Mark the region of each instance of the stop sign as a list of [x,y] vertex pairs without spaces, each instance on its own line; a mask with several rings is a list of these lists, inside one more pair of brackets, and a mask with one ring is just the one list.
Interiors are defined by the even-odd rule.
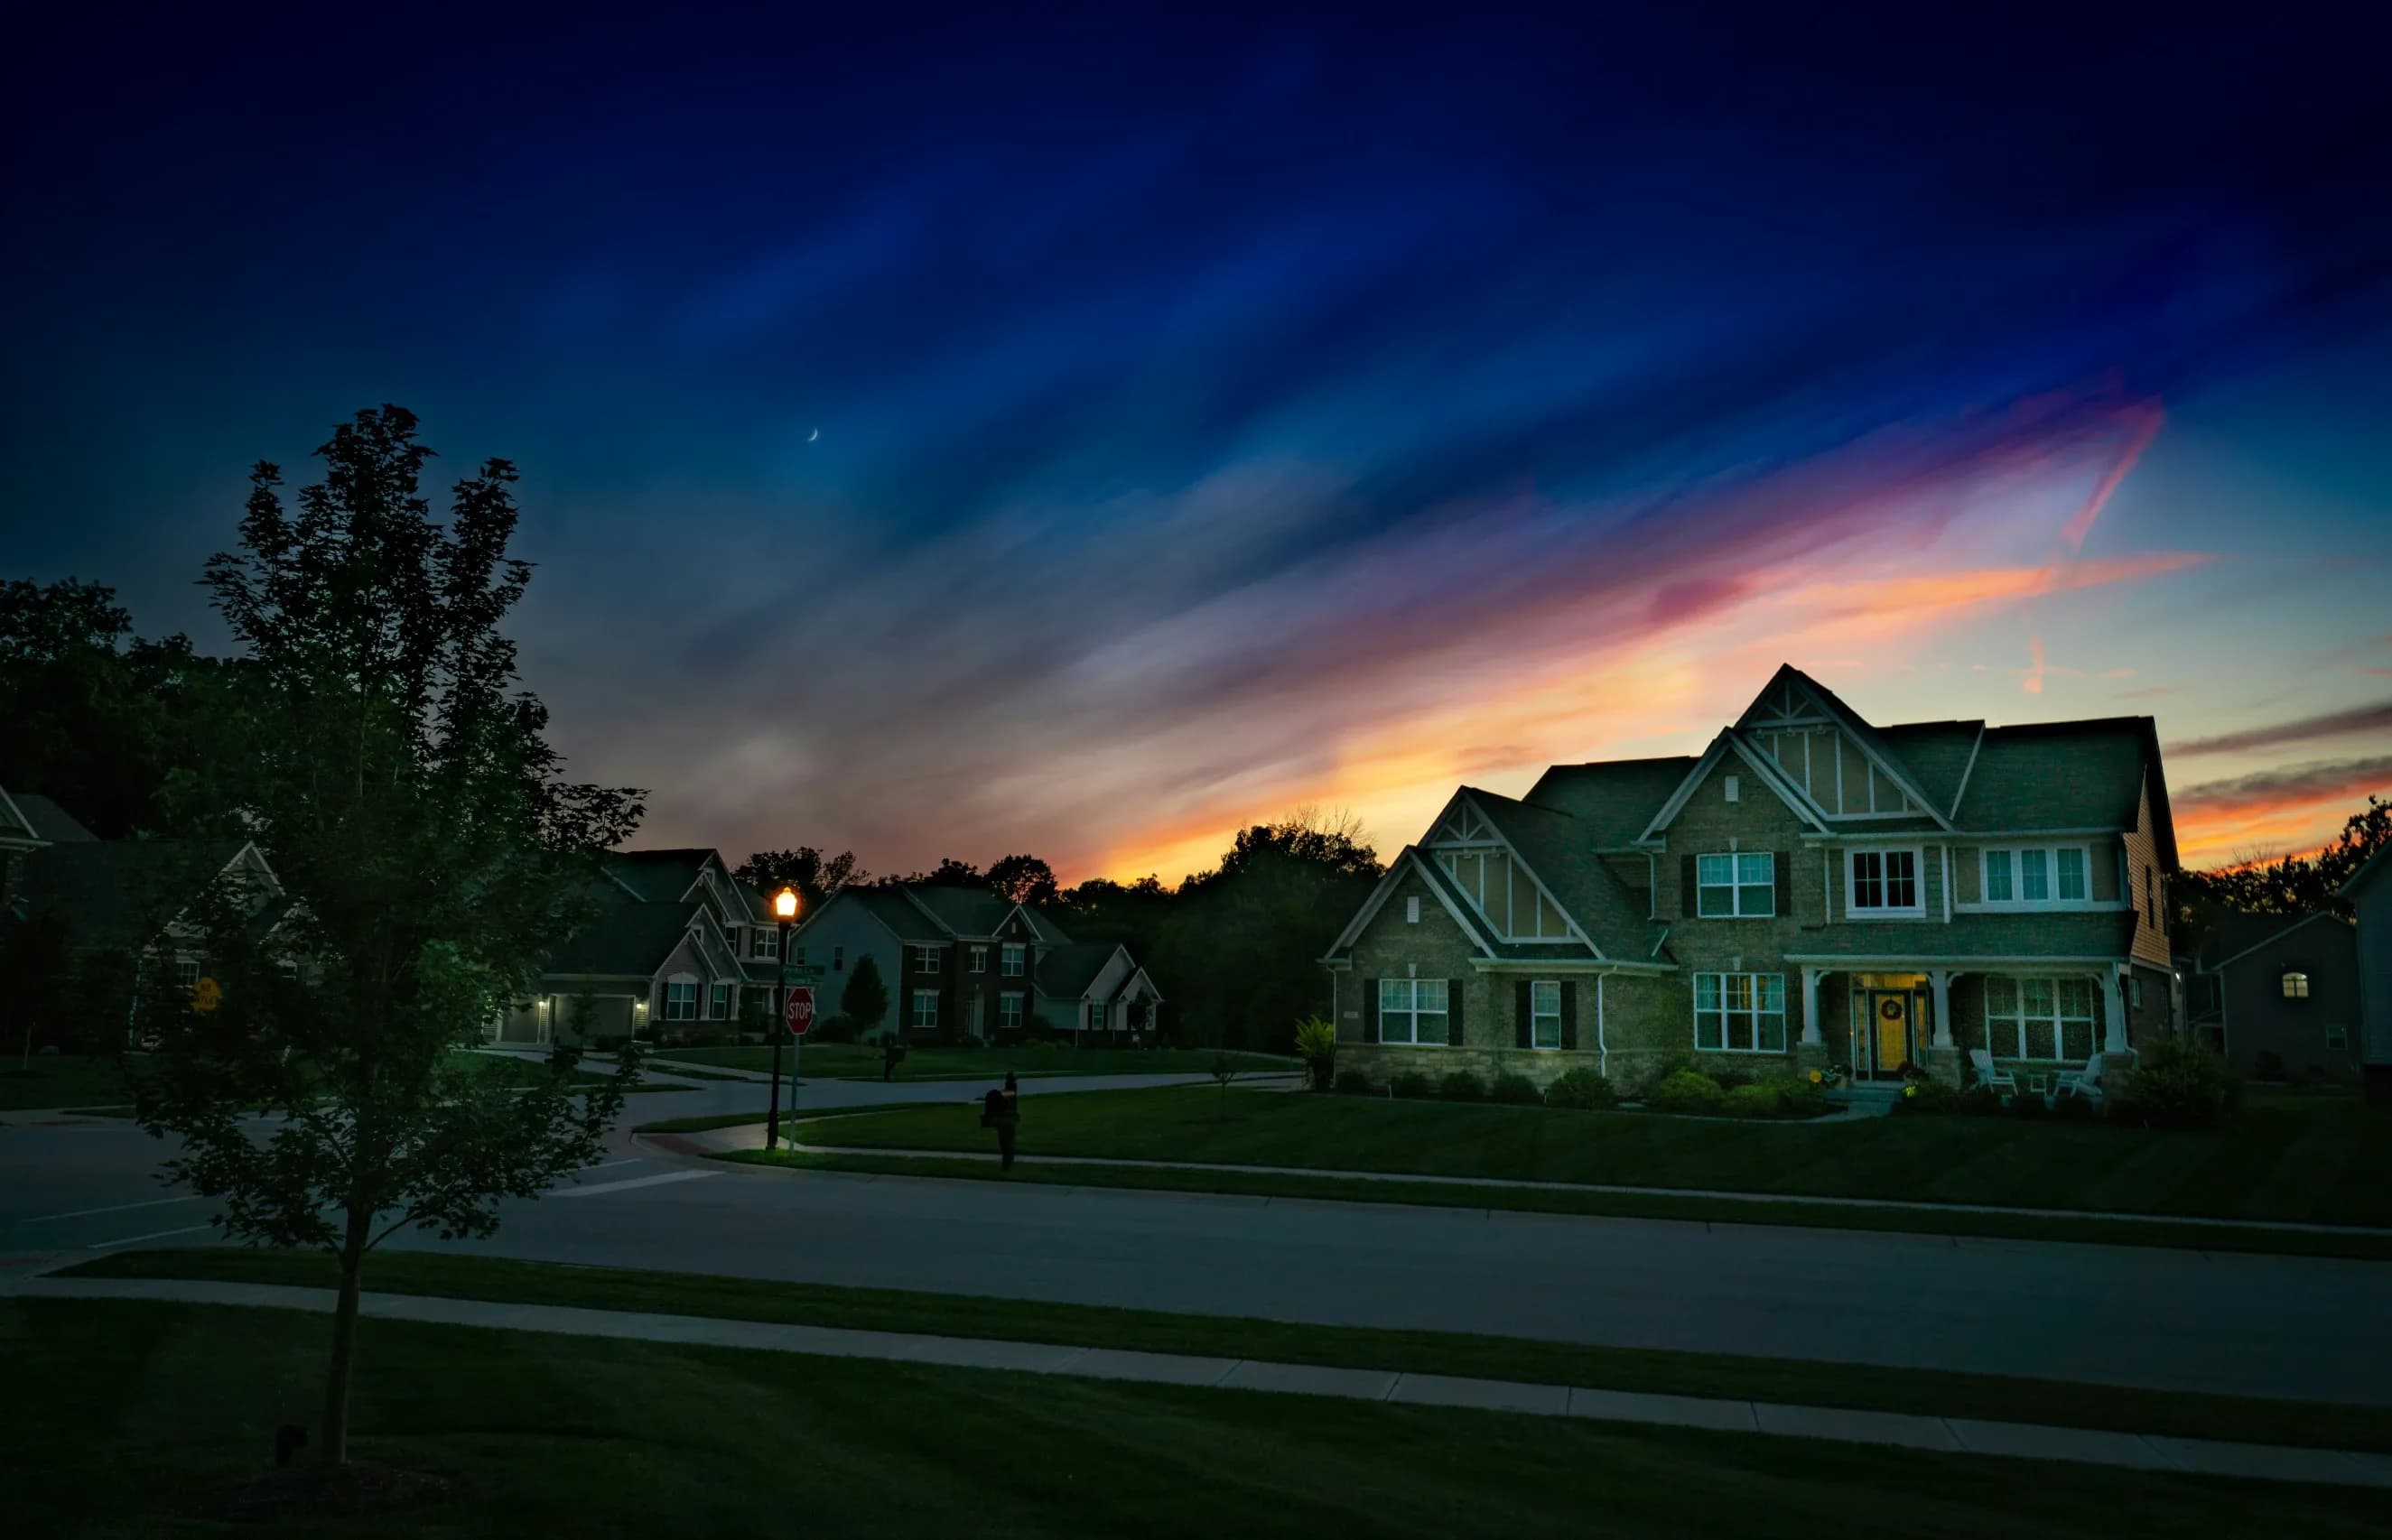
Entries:
[[802,1037],[809,1029],[814,1017],[813,991],[811,987],[792,987],[786,992],[785,1014],[787,1029],[793,1036]]

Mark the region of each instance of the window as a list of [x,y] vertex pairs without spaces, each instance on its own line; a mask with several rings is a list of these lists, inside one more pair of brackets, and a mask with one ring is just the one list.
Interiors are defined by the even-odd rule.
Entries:
[[2085,903],[2088,899],[2088,848],[2083,846],[1989,848],[1982,852],[1982,901],[1989,906],[2045,906]]
[[1000,948],[1000,959],[1001,976],[1007,977],[1020,977],[1023,976],[1025,948],[1022,944],[1007,943]]
[[791,947],[789,960],[793,965],[800,966],[804,965],[806,959],[806,950],[802,947]]
[[670,980],[667,984],[665,1019],[674,1021],[693,1020],[696,1018],[697,984],[696,978]]
[[1087,1025],[1092,1031],[1102,1031],[1108,1029],[1108,1008],[1105,1003],[1091,1001],[1087,1006]]
[[1420,901],[1417,896],[1407,897],[1405,903],[1405,920],[1407,924],[1418,924],[1420,917]]
[[708,1014],[708,1018],[719,1020],[730,1019],[733,1015],[732,1003],[732,985],[726,982],[717,982],[712,987]]
[[1731,774],[1723,778],[1724,800],[1729,803],[1736,803],[1740,801],[1740,781],[1738,776]]
[[939,992],[934,990],[917,990],[912,992],[911,1026],[915,1029],[927,1030],[935,1029],[938,1023]]
[[779,951],[779,940],[777,928],[760,926],[751,931],[751,955],[758,958],[773,959],[777,957]]
[[2328,1048],[2334,1050],[2346,1050],[2348,1042],[2346,1026],[2339,1025],[2329,1025],[2325,1029],[2325,1042]]
[[1012,1030],[1020,1029],[1023,1024],[1023,993],[1020,991],[1003,991],[999,997],[998,1026],[1000,1029]]
[[2153,867],[2147,863],[2145,870],[2145,906],[2152,925],[2157,925],[2159,922],[2159,908],[2156,897],[2155,874]]
[[174,977],[176,987],[188,990],[195,987],[201,976],[200,963],[194,959],[177,958],[174,964]]
[[986,945],[975,945],[969,949],[969,971],[974,975],[984,974],[986,970],[987,950]]
[[1697,856],[1697,914],[1706,917],[1762,917],[1774,915],[1774,854],[1764,851]]
[[938,971],[938,951],[935,947],[922,946],[912,949],[915,954],[914,970],[918,973],[933,973]]
[[1531,1019],[1530,1044],[1539,1049],[1559,1049],[1562,1045],[1561,1015],[1561,987],[1558,981],[1533,981],[1530,986]]
[[1918,912],[1923,910],[1918,875],[1918,857],[1916,848],[1856,849],[1850,853],[1848,907],[1852,912]]
[[739,927],[727,925],[722,931],[732,957],[735,960],[741,956],[742,938]]
[[1448,982],[1443,979],[1382,978],[1379,984],[1379,1041],[1384,1043],[1446,1044],[1449,1041]]
[[2286,999],[2306,999],[2309,997],[2310,990],[2308,976],[2305,972],[2295,971],[2286,971],[2282,976],[2281,981],[2282,996]]
[[2143,981],[2139,974],[2129,976],[2129,1005],[2136,1010],[2140,1010],[2143,1003]]
[[2091,1056],[2094,1036],[2094,992],[2091,981],[2082,977],[2010,977],[1994,975],[1985,980],[1988,1050],[2000,1056],[2079,1063]]
[[1786,1046],[1784,977],[1780,974],[1723,974],[1699,973],[1694,976],[1696,1042],[1696,1048],[1734,1052],[1784,1053]]

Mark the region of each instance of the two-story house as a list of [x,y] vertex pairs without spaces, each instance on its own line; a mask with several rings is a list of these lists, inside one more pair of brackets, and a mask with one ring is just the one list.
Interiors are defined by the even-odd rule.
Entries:
[[1846,1066],[1860,1079],[1920,1072],[1958,1082],[1969,1050],[1982,1047],[2030,1081],[2174,1030],[2176,985],[2164,928],[2164,882],[2178,861],[2154,727],[2148,717],[1994,728],[1975,719],[1874,727],[1808,675],[1787,666],[1700,756],[1554,766],[1519,800],[1464,786],[1396,861],[1328,952],[1342,1064],[1382,1077],[1408,1068],[1523,1073],[1542,1082],[1580,1063],[1636,1085],[1679,1055],[1748,1068]]
[[859,961],[870,955],[888,992],[884,1013],[877,1019],[854,1023],[866,1038],[891,1031],[915,1042],[1004,1041],[1040,1022],[1063,1032],[1106,1034],[1106,1041],[1150,1033],[1161,996],[1124,947],[1073,943],[1050,913],[982,889],[920,884],[892,884],[844,889],[825,902],[792,937],[793,960],[824,969],[816,998],[822,1011],[852,1016],[846,988]]

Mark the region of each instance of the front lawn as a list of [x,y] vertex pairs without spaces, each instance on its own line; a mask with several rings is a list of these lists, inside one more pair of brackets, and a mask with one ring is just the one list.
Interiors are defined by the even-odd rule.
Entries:
[[88,1104],[112,1105],[131,1100],[118,1060],[111,1056],[70,1055],[34,1055],[28,1062],[16,1054],[0,1055],[0,1110],[67,1107]]
[[[979,1079],[1000,1080],[1009,1070],[1020,1075],[1124,1075],[1209,1072],[1217,1055],[1211,1050],[1073,1048],[1068,1044],[1040,1043],[1006,1047],[969,1048],[928,1046],[911,1049],[894,1075],[897,1080]],[[882,1050],[870,1044],[805,1044],[800,1056],[807,1079],[881,1079]],[[679,1049],[658,1046],[650,1051],[661,1072],[670,1073],[668,1061],[765,1071],[773,1067],[773,1047],[760,1046]],[[1300,1071],[1300,1060],[1254,1053],[1232,1053],[1229,1057],[1242,1073]],[[785,1074],[790,1067],[790,1054],[780,1055]]]
[[[1958,1117],[1892,1117],[1816,1123],[1765,1123],[1310,1094],[1216,1094],[1209,1087],[1091,1093],[1024,1103],[1019,1137],[1023,1154],[1280,1166],[1323,1171],[1380,1171],[1808,1196],[2033,1207],[2276,1222],[2392,1225],[2392,1112],[2354,1097],[2254,1093],[2238,1124],[2221,1132],[2171,1132],[2114,1126]],[[992,1139],[968,1106],[927,1107],[841,1121],[836,1132],[808,1139],[846,1148],[987,1152]]]
[[[2382,1494],[1880,1449],[1764,1436],[1625,1428],[1563,1419],[367,1320],[360,1325],[352,1456],[449,1476],[459,1490],[441,1505],[363,1522],[331,1514],[240,1525],[240,1534],[697,1534],[1189,1536],[1546,1534],[1848,1536],[1860,1521],[1953,1538],[2380,1534]],[[0,1301],[0,1341],[17,1378],[42,1392],[0,1400],[12,1532],[47,1536],[226,1534],[192,1510],[268,1467],[275,1426],[313,1420],[325,1349],[325,1321],[312,1314],[124,1301]]]

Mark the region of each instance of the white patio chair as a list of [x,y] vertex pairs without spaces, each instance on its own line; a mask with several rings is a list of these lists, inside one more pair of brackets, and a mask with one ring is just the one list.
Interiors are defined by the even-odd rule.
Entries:
[[2015,1075],[1997,1067],[1988,1049],[1975,1048],[1969,1052],[1978,1082],[2000,1094],[2015,1095],[2019,1089]]
[[2103,1093],[2100,1082],[2102,1055],[2097,1050],[2081,1069],[2061,1072],[2055,1081],[2054,1093],[2070,1093],[2088,1100],[2099,1100]]

